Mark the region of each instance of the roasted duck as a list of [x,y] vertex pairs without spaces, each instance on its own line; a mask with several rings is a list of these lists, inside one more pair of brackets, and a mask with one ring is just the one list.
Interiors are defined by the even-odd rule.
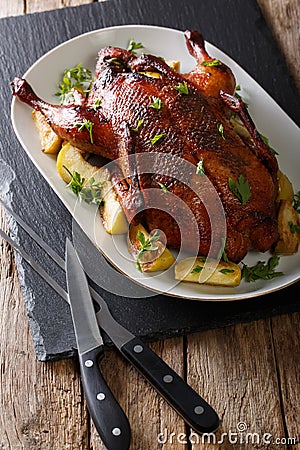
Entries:
[[[168,246],[178,249],[183,242],[185,249],[194,252],[196,243],[196,253],[206,256],[210,250],[212,226],[218,227],[217,218],[209,215],[207,206],[184,180],[177,180],[163,156],[170,155],[176,167],[176,158],[188,161],[194,168],[191,177],[201,179],[198,170],[201,160],[202,172],[210,180],[223,206],[226,220],[226,254],[229,260],[239,262],[251,248],[263,252],[271,248],[278,238],[276,216],[277,174],[278,168],[275,156],[262,140],[253,123],[242,100],[234,96],[235,80],[231,70],[225,65],[207,54],[202,36],[197,31],[185,31],[185,37],[188,50],[196,58],[196,66],[191,72],[184,74],[175,73],[161,58],[145,54],[138,57],[123,49],[108,47],[101,49],[98,56],[94,81],[87,97],[80,105],[51,105],[38,98],[24,79],[16,78],[11,84],[14,95],[44,115],[55,133],[84,151],[95,153],[117,162],[111,174],[115,189],[129,221],[141,221],[149,230],[160,229],[166,234]],[[166,162],[165,171],[144,170],[141,154],[162,154],[161,160]],[[229,119],[231,110],[239,116],[251,137],[241,137],[234,129]],[[238,182],[242,182],[248,191],[247,198],[241,199],[236,191]],[[191,211],[199,235],[197,239],[183,205]],[[152,189],[162,192],[175,195],[158,195],[155,206],[148,194]],[[159,73],[159,77],[148,77],[148,71]],[[220,241],[214,251],[216,257],[220,247]],[[176,223],[181,210],[181,224]]]

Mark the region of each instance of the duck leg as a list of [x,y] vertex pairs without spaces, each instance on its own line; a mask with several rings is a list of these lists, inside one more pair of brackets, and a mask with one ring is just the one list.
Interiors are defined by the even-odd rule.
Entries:
[[267,168],[272,176],[273,180],[277,183],[278,162],[274,154],[270,149],[263,141],[260,134],[257,130],[253,121],[249,114],[244,102],[240,99],[226,93],[227,92],[220,91],[220,96],[225,105],[231,110],[238,114],[245,127],[248,131],[253,141],[255,146],[254,150],[256,155],[262,162]]
[[115,134],[110,123],[102,116],[101,111],[74,104],[62,106],[49,104],[38,97],[34,92],[26,80],[19,78],[15,78],[11,85],[13,93],[21,101],[25,103],[34,109],[39,111],[44,115],[54,132],[60,137],[85,152],[90,152],[95,153],[110,159],[115,159],[117,156],[117,143]]
[[232,71],[223,63],[218,60],[214,59],[206,52],[204,40],[202,36],[199,32],[192,30],[187,30],[185,33],[186,44],[190,54],[196,59],[197,63],[196,67],[190,72],[184,75],[188,79],[194,83],[205,95],[217,98],[219,98],[219,92],[222,90],[230,94],[234,93],[236,83]]

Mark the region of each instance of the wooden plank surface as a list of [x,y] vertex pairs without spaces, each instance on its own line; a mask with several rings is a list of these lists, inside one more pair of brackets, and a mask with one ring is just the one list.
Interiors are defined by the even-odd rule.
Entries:
[[[286,440],[296,438],[299,443],[300,426],[300,381],[299,370],[300,314],[296,313],[274,318],[196,334],[185,338],[177,338],[153,344],[152,348],[159,354],[181,375],[187,374],[188,381],[219,411],[223,423],[216,439],[222,441],[222,433],[237,432],[238,441],[234,444],[235,435],[223,437],[223,441],[215,444],[203,443],[187,429],[183,422],[153,390],[136,371],[114,352],[106,356],[102,363],[103,371],[110,385],[129,417],[132,428],[132,450],[153,450],[157,448],[165,450],[197,450],[204,448],[248,449],[257,448],[296,449],[300,446]],[[0,273],[0,406],[0,450],[41,450],[88,449],[99,450],[104,448],[89,418],[81,387],[76,361],[65,361],[44,364],[36,361],[24,305],[19,286],[13,254],[10,248],[2,241],[0,245],[1,268]],[[300,75],[298,71],[299,51],[299,0],[258,0],[263,12],[285,56],[298,87],[300,87]],[[66,6],[89,3],[89,0],[49,0],[42,2],[35,0],[6,0],[1,2],[0,13],[1,17]],[[244,444],[247,432],[259,434],[260,443],[253,434],[254,443]],[[3,213],[0,213],[0,227],[6,227]],[[265,436],[266,442],[262,442],[263,433],[272,434],[272,438]],[[189,435],[195,443],[185,443]],[[275,443],[275,439],[281,439],[281,443]]]

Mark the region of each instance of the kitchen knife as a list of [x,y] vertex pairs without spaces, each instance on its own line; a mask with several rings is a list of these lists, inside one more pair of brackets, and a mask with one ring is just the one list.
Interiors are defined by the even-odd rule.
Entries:
[[69,298],[78,352],[83,387],[85,394],[89,410],[97,430],[103,442],[109,450],[128,450],[130,443],[130,428],[127,417],[111,392],[102,375],[99,368],[98,362],[103,356],[103,343],[96,317],[94,307],[86,277],[77,254],[70,241],[67,238],[66,245],[66,275]]
[[[104,299],[96,292],[92,290],[93,299],[99,304],[100,308],[96,315],[98,323],[107,334],[126,359],[138,369],[141,373],[166,400],[193,429],[200,433],[210,433],[216,431],[219,425],[219,420],[217,415],[213,408],[203,399],[175,372],[154,352],[148,347],[138,338],[117,322],[112,316]],[[92,243],[73,220],[73,230],[74,244],[79,241],[79,237],[82,237],[82,244],[77,251],[85,271],[85,263],[89,255],[93,254],[93,264],[89,264],[89,275],[91,272],[92,268],[98,266],[98,262],[97,253],[103,258],[99,251],[94,253],[92,250]],[[86,249],[82,254],[81,249]]]

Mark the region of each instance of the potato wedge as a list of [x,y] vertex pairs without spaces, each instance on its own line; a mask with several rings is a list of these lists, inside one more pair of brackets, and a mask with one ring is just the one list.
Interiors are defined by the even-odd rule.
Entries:
[[129,228],[128,239],[128,248],[129,252],[133,255],[138,262],[142,272],[149,272],[160,271],[168,269],[175,261],[175,259],[172,254],[159,240],[154,243],[158,248],[158,250],[148,251],[144,253],[143,257],[138,259],[137,257],[141,248],[141,243],[138,238],[138,232],[143,233],[145,240],[149,239],[150,235],[144,227],[140,224],[135,226],[131,224]]
[[35,110],[32,112],[32,116],[37,129],[42,147],[43,152],[47,154],[57,154],[61,148],[62,144],[62,139],[56,135],[50,126],[41,112]]
[[100,168],[91,164],[85,160],[86,155],[81,153],[79,149],[67,143],[62,148],[57,157],[57,170],[62,179],[67,183],[71,182],[71,177],[67,170],[63,167],[66,166],[71,173],[75,171],[79,173],[81,177],[85,178],[86,184],[92,176],[96,183],[102,183],[102,189],[103,203],[100,207],[100,213],[105,230],[110,234],[122,234],[128,231],[128,225],[126,217],[114,191],[110,178],[110,172],[105,168]]
[[282,200],[286,200],[292,203],[294,198],[294,192],[292,184],[286,175],[280,170],[278,170],[278,176],[277,174],[278,180],[278,193],[276,201],[279,202]]
[[[206,279],[204,284],[219,286],[230,287],[234,287],[239,285],[241,280],[241,271],[240,267],[236,264],[231,262],[227,262],[219,261],[214,271],[212,271],[211,276],[207,279]],[[196,260],[193,256],[182,260],[178,262],[175,266],[175,279],[183,281],[190,282],[201,283],[200,278],[205,262],[205,257],[197,257]]]
[[296,253],[298,249],[299,244],[300,234],[297,228],[300,224],[298,215],[293,206],[291,202],[287,200],[281,200],[278,212],[278,225],[279,239],[274,250],[276,254],[282,254],[287,255]]

